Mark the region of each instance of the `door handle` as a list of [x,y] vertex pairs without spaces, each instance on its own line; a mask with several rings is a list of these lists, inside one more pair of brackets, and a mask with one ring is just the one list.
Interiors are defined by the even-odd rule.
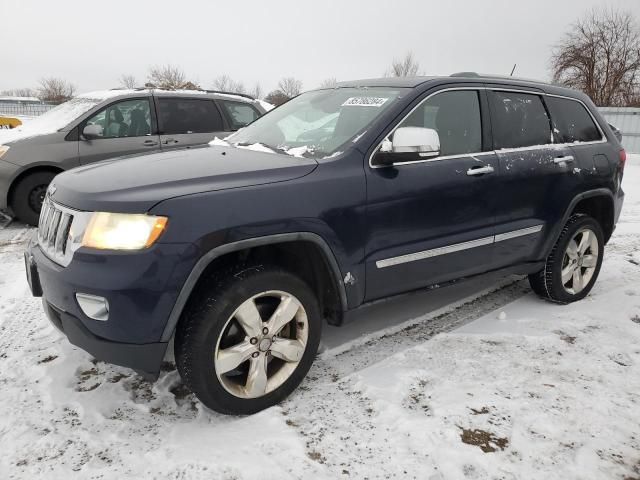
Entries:
[[163,143],[167,145],[172,144],[178,143],[178,140],[177,140],[173,138],[168,138],[164,140]]
[[158,142],[153,140],[147,140],[143,142],[143,146],[148,147],[150,147],[158,145]]
[[556,164],[565,163],[569,163],[574,161],[574,157],[570,155],[565,155],[567,156],[561,156],[554,158],[553,162]]
[[471,168],[467,171],[467,175],[472,176],[480,175],[489,174],[494,172],[494,168],[490,165],[485,165],[487,166]]

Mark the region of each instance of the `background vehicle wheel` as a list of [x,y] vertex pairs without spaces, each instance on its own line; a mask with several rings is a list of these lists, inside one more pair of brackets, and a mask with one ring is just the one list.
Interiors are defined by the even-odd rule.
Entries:
[[189,302],[179,322],[175,337],[175,354],[178,370],[184,382],[207,407],[224,414],[251,414],[278,403],[291,393],[300,383],[313,363],[320,340],[322,319],[316,298],[307,284],[293,274],[275,267],[257,267],[214,276],[204,282]]
[[56,175],[56,173],[50,172],[38,172],[28,175],[21,179],[14,189],[11,206],[16,217],[21,221],[34,226],[37,226],[42,205],[48,186]]
[[529,276],[530,284],[535,293],[544,298],[559,303],[570,303],[584,298],[590,291],[595,283],[600,270],[604,253],[604,240],[601,225],[593,218],[583,214],[576,214],[569,219],[546,262],[545,267],[542,271]]

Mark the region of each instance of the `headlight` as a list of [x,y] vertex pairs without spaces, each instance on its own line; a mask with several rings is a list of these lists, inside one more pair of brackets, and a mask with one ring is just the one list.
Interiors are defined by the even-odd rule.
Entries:
[[154,244],[166,227],[168,218],[164,217],[141,214],[127,214],[100,212],[95,212],[91,216],[83,237],[81,245],[87,247],[99,249],[126,250],[135,250],[147,248]]
[[10,148],[9,146],[4,145],[0,145],[0,158],[2,158],[7,152]]

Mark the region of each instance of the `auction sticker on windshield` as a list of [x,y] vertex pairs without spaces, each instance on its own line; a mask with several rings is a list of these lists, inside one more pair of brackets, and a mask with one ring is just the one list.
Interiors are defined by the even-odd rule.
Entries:
[[360,106],[381,107],[389,98],[375,97],[349,97],[341,106]]

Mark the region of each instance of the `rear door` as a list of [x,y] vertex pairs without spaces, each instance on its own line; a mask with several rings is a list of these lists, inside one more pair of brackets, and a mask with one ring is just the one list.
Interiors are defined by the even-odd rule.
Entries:
[[523,262],[539,260],[543,240],[547,231],[555,226],[580,182],[579,177],[575,175],[572,152],[566,145],[557,143],[553,134],[551,119],[541,92],[532,92],[493,89],[488,91],[491,113],[494,144],[500,164],[500,185],[501,197],[496,216],[496,238],[495,253],[498,266],[506,266]]
[[217,136],[223,138],[227,135],[224,126],[223,118],[215,102],[210,98],[187,98],[156,96],[161,149],[181,148],[205,144]]
[[[79,126],[79,160],[82,165],[114,157],[158,150],[159,144],[154,112],[151,106],[149,96],[118,101],[110,104],[83,122]],[[83,128],[88,125],[99,125],[102,129],[102,137],[89,140],[82,136]]]
[[569,147],[574,158],[573,165],[582,176],[585,183],[599,175],[610,176],[617,154],[606,142],[604,134],[585,105],[577,99],[549,95],[545,97],[553,123],[557,142]]

